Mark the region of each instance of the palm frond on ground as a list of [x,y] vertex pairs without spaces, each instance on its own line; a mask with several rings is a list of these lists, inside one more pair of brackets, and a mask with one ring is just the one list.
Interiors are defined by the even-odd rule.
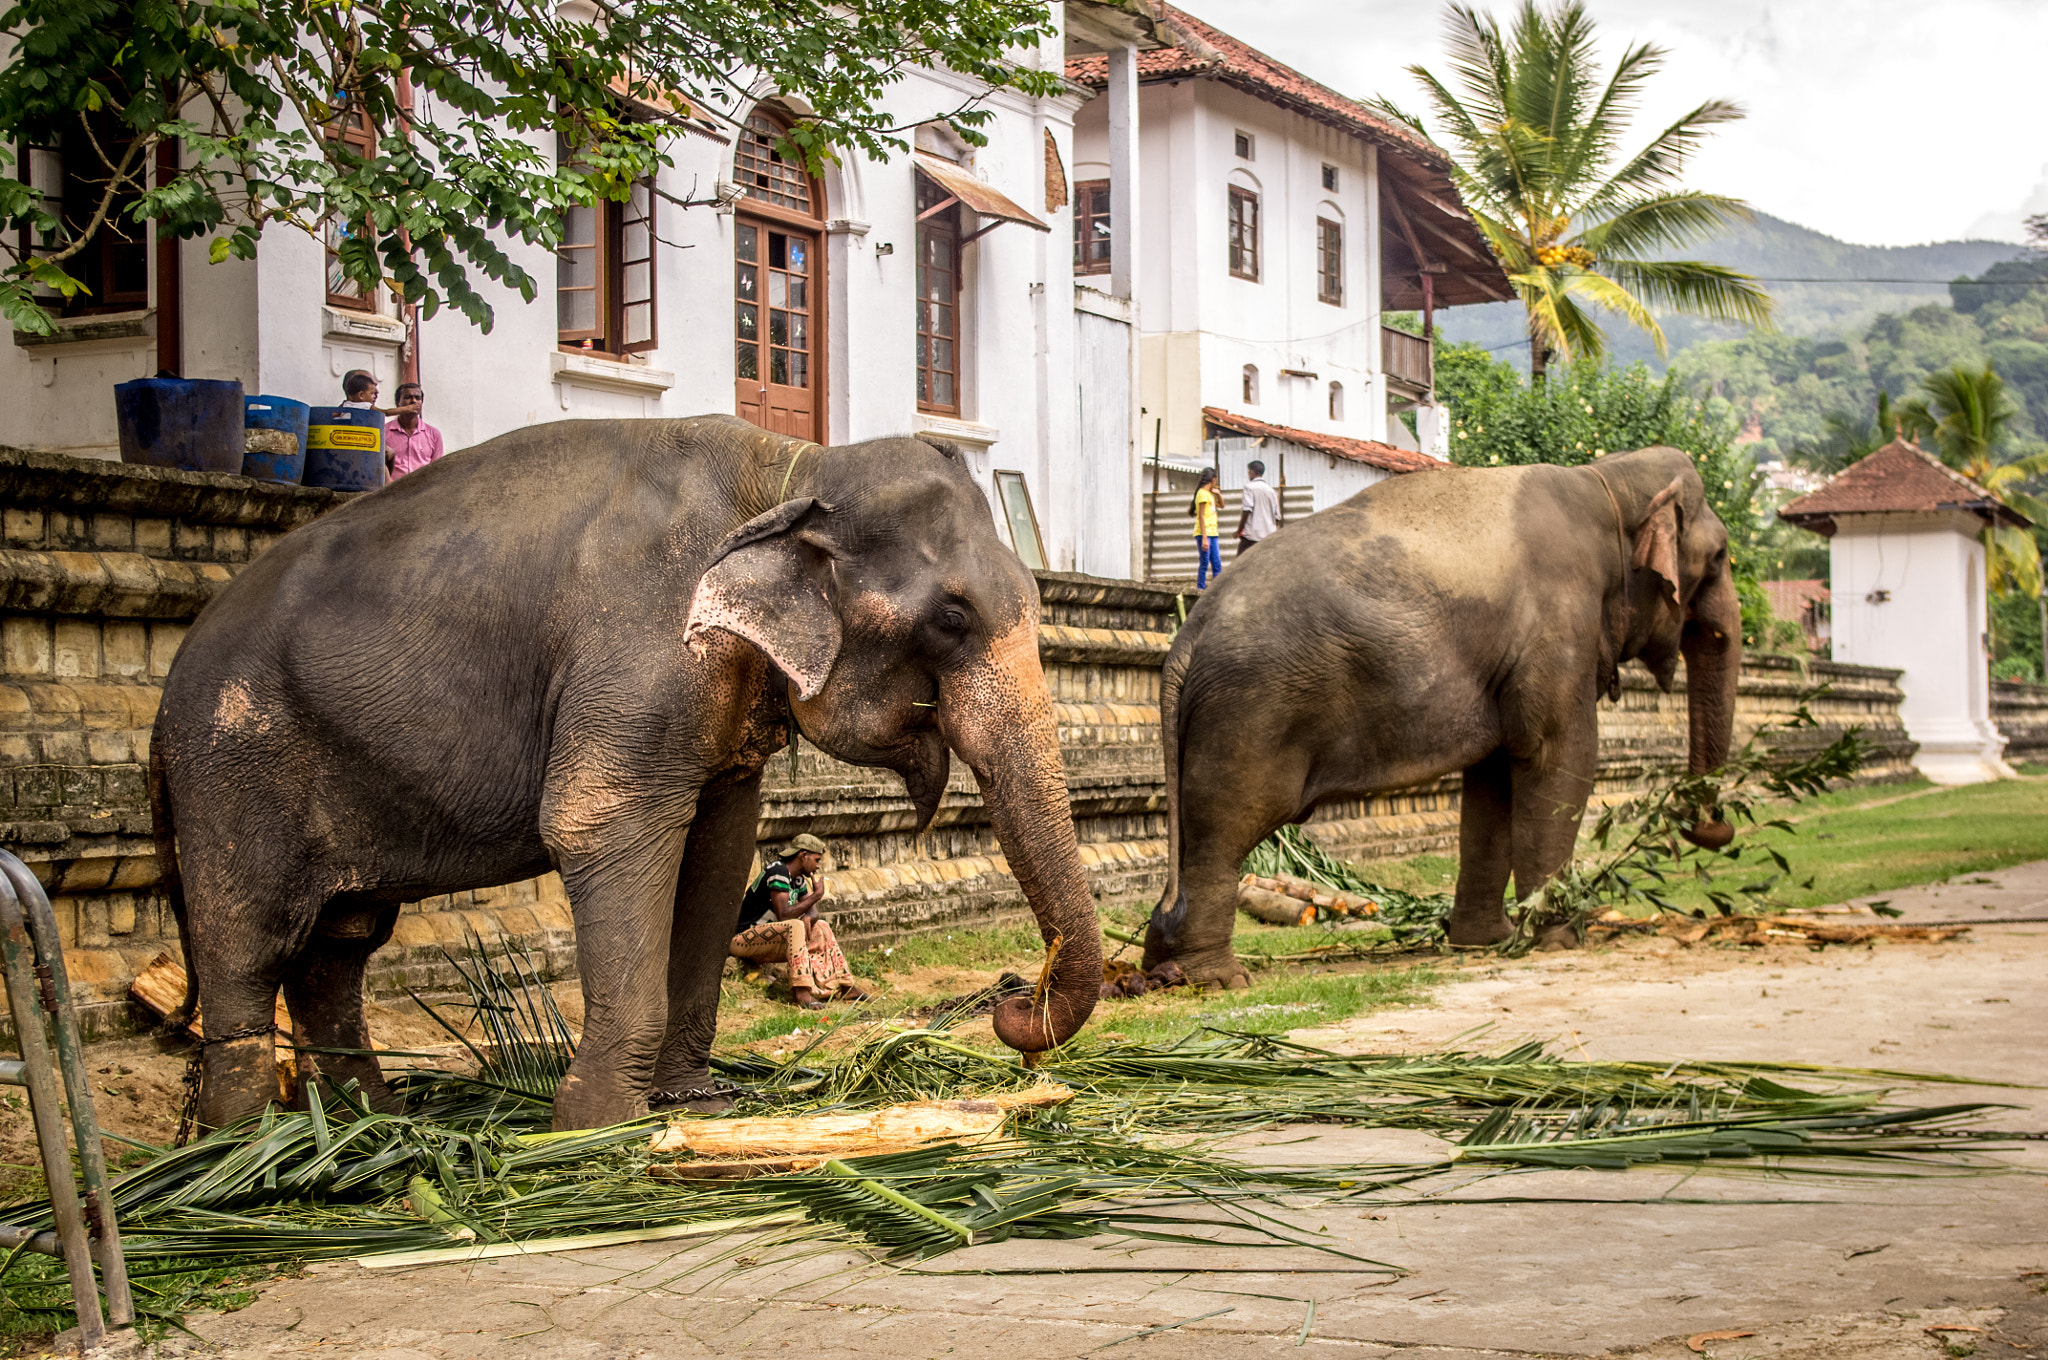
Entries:
[[[1705,240],[1751,215],[1737,199],[1680,188],[1684,166],[1715,127],[1741,118],[1741,108],[1723,100],[1707,100],[1675,120],[1633,153],[1624,154],[1624,138],[1648,81],[1662,68],[1666,50],[1646,42],[1629,46],[1605,80],[1600,80],[1593,22],[1577,0],[1546,10],[1524,0],[1506,30],[1495,17],[1458,3],[1448,9],[1449,79],[1413,66],[1453,161],[1452,179],[1528,310],[1532,375],[1540,380],[1551,357],[1599,361],[1606,351],[1602,319],[1615,316],[1651,334],[1661,355],[1666,344],[1653,307],[1755,326],[1770,323],[1773,301],[1756,280],[1713,262],[1657,258],[1662,252]],[[1382,99],[1380,108],[1431,136],[1425,121]]]

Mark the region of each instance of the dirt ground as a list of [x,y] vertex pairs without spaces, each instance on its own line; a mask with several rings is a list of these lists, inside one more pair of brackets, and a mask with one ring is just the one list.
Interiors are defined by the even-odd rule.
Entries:
[[[2022,1173],[1991,1177],[1832,1181],[1634,1172],[1541,1172],[1467,1184],[1448,1179],[1410,1202],[1366,1208],[1303,1207],[1295,1220],[1348,1252],[1402,1267],[1399,1277],[1332,1271],[1328,1257],[1300,1251],[1177,1248],[1119,1241],[1016,1242],[973,1248],[930,1263],[938,1279],[832,1252],[735,1272],[705,1264],[735,1242],[653,1244],[408,1270],[328,1264],[271,1285],[244,1311],[191,1319],[198,1341],[166,1342],[165,1354],[446,1360],[796,1353],[874,1357],[1082,1355],[1113,1345],[1118,1356],[1396,1356],[1438,1360],[1517,1356],[1847,1360],[2048,1355],[2048,1143],[2008,1155]],[[1430,1051],[1454,1042],[1489,1048],[1534,1037],[1593,1058],[1791,1060],[1960,1074],[2015,1086],[1915,1087],[1917,1103],[2000,1100],[1994,1127],[2048,1129],[2048,987],[2048,907],[2048,863],[1891,897],[1910,919],[1988,921],[1952,943],[1731,950],[1646,938],[1582,953],[1468,961],[1422,1005],[1382,1011],[1298,1037],[1349,1051]],[[1259,1157],[1293,1164],[1412,1159],[1433,1140],[1397,1131],[1304,1129],[1269,1137]]]

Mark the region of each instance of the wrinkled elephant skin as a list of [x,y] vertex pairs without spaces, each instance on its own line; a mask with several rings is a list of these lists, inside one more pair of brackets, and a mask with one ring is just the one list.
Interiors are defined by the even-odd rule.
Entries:
[[[362,1007],[363,968],[406,902],[560,871],[571,901],[586,1019],[577,1055],[554,1100],[556,1128],[591,1128],[644,1114],[650,1093],[706,1086],[720,974],[754,848],[764,764],[798,732],[837,758],[900,772],[923,823],[940,807],[952,752],[973,769],[999,842],[1057,956],[1046,1000],[1032,1016],[998,1021],[1003,1038],[1029,1052],[1060,1044],[1087,1020],[1099,986],[1099,936],[1071,821],[1050,701],[1036,652],[1037,592],[954,449],[907,437],[832,449],[767,433],[728,416],[682,420],[568,422],[524,430],[444,459],[287,536],[224,589],[195,622],[168,677],[151,750],[158,847],[209,1035],[251,1034],[206,1047],[200,1117],[211,1128],[260,1110],[275,1086],[266,1024],[280,986],[310,1048],[370,1048]],[[322,1081],[356,1081],[375,1104],[391,1103],[374,1059],[318,1054]]]
[[[1619,694],[1619,665],[1636,658],[1668,692],[1681,657],[1687,672],[1690,770],[1708,773],[1727,759],[1740,661],[1740,606],[1728,567],[1727,536],[1686,453],[1654,447],[1576,467],[1442,468],[1390,479],[1278,533],[1235,562],[1195,605],[1169,651],[1161,681],[1170,842],[1169,883],[1147,929],[1146,965],[1173,958],[1199,983],[1237,985],[1245,973],[1231,952],[1239,863],[1278,827],[1306,819],[1320,804],[1406,789],[1461,771],[1460,876],[1448,933],[1454,944],[1495,944],[1512,934],[1502,903],[1511,875],[1519,899],[1530,896],[1567,863],[1598,771],[1597,699]],[[1727,844],[1733,829],[1704,815],[1686,834],[1702,845]],[[1551,931],[1546,946],[1570,946],[1570,931]]]

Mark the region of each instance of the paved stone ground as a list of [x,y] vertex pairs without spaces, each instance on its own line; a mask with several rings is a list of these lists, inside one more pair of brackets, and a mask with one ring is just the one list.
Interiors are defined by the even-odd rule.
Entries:
[[[1405,1268],[1402,1276],[1330,1273],[1326,1256],[1268,1251],[1160,1249],[1098,1242],[1001,1244],[933,1262],[942,1271],[1140,1266],[1137,1274],[916,1276],[833,1253],[736,1270],[730,1258],[749,1244],[654,1245],[406,1271],[328,1265],[271,1286],[245,1311],[192,1320],[214,1355],[439,1360],[812,1354],[885,1358],[1079,1356],[1114,1347],[1110,1360],[1223,1356],[1380,1357],[1451,1360],[1496,1356],[1770,1357],[1775,1360],[2048,1355],[2048,1143],[2015,1156],[2027,1175],[1941,1180],[1830,1182],[1661,1173],[1541,1173],[1440,1188],[1443,1197],[1389,1208],[1304,1212],[1300,1221],[1350,1252]],[[1958,1073],[1998,1082],[2048,1083],[2048,925],[1984,925],[1954,944],[1733,952],[1648,940],[1607,951],[1472,966],[1423,1006],[1380,1013],[1303,1037],[1336,1047],[1382,1051],[1541,1037],[1594,1057],[1781,1059]],[[1914,920],[2048,916],[2048,863],[1891,896]],[[1412,1133],[1307,1130],[1262,1155],[1294,1163],[1413,1158],[1433,1141]],[[1930,1087],[1924,1103],[1997,1098],[2017,1105],[1996,1120],[2010,1129],[2048,1129],[2048,1102],[2039,1090]],[[1176,1329],[1131,1340],[1140,1330],[1197,1318]],[[1685,1343],[1710,1331],[1744,1336]]]

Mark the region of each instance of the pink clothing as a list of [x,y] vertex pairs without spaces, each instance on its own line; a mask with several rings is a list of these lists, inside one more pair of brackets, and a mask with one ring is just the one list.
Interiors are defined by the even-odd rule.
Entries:
[[405,431],[398,417],[392,417],[385,424],[385,447],[392,480],[441,458],[445,452],[441,431],[423,421],[411,432]]

